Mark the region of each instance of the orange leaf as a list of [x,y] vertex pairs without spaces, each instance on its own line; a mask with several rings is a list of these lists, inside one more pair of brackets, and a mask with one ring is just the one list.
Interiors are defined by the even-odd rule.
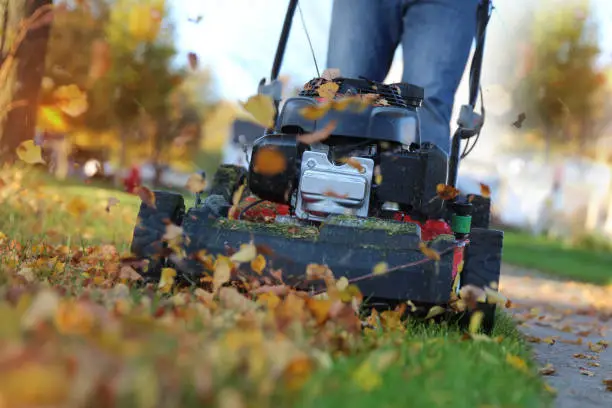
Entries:
[[92,80],[96,80],[104,76],[110,68],[111,64],[110,46],[105,40],[98,39],[93,42],[91,50],[91,63],[89,69],[89,76]]
[[439,253],[435,250],[431,248],[428,247],[425,243],[421,242],[420,244],[419,242],[419,248],[423,254],[427,256],[428,258],[436,261],[440,261],[441,258]]
[[273,176],[282,173],[286,168],[287,164],[285,156],[280,150],[273,146],[265,146],[257,150],[254,159],[254,172],[267,176]]
[[348,158],[343,158],[339,159],[339,161],[345,164],[347,164],[351,167],[357,170],[361,173],[365,173],[365,168],[356,158],[352,157]]
[[459,190],[452,186],[443,184],[438,184],[436,188],[437,192],[438,195],[441,199],[446,201],[455,199],[459,193]]
[[151,190],[144,186],[138,186],[135,190],[138,196],[139,196],[143,203],[144,203],[148,206],[154,208],[156,208],[155,199],[155,195]]
[[257,257],[250,262],[251,269],[260,275],[261,275],[266,265],[266,260],[264,256],[258,253]]
[[63,112],[72,117],[77,117],[84,113],[88,108],[87,94],[79,89],[78,85],[70,84],[72,85],[62,86],[56,89],[53,94],[55,105]]
[[341,194],[328,190],[323,193],[324,196],[326,196],[334,198],[341,198],[339,199],[347,198],[348,196],[348,194]]
[[320,142],[327,139],[335,129],[337,125],[337,121],[332,121],[323,128],[312,133],[298,136],[297,138],[299,142],[309,145]]
[[330,310],[332,305],[332,301],[328,299],[322,300],[324,299],[307,299],[307,306],[315,318],[318,324],[323,324],[328,318],[330,314]]
[[484,198],[489,198],[491,197],[491,193],[490,188],[488,185],[482,183],[478,183],[480,184],[480,188],[481,196]]
[[326,265],[314,264],[315,263],[307,265],[306,274],[307,279],[311,280],[315,280],[333,277],[332,272]]

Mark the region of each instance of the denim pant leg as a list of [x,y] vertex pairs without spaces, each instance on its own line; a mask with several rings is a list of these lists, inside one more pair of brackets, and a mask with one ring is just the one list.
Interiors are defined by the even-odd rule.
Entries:
[[341,76],[356,78],[363,76],[374,81],[383,81],[387,74],[393,59],[394,54],[400,40],[402,27],[401,0],[334,0],[332,14],[327,62],[327,68],[339,68]]
[[[455,95],[469,56],[476,29],[476,13],[479,0],[403,0],[404,5],[402,45],[403,63],[403,81],[424,87],[425,99],[420,111],[421,123],[421,139],[435,144],[448,153],[450,149],[450,123]],[[464,95],[467,103],[468,95]]]

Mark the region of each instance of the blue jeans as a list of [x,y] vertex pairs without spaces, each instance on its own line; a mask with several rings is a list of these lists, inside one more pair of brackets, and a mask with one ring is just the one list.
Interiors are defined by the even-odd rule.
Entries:
[[403,72],[402,81],[423,87],[426,96],[420,112],[422,141],[432,142],[448,153],[450,149],[450,121],[456,92],[467,62],[476,30],[476,12],[480,0],[334,0],[327,63],[328,68],[338,68],[342,77],[356,77],[363,76],[376,81],[383,81],[388,73],[397,47],[401,44],[403,57]]

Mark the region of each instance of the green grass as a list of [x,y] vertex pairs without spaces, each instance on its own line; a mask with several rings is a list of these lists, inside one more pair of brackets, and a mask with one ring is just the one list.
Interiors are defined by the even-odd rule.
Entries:
[[612,251],[598,250],[575,247],[570,246],[559,241],[514,231],[505,231],[503,257],[504,262],[516,265],[539,270],[543,272],[570,279],[598,284],[612,284],[612,271],[610,267],[612,263]]
[[[500,312],[493,337],[498,337],[499,341],[465,339],[459,329],[448,324],[409,323],[404,333],[381,328],[366,334],[344,354],[331,354],[328,366],[316,369],[300,390],[288,394],[281,383],[274,384],[275,389],[265,397],[261,406],[330,407],[450,407],[456,408],[489,407],[544,407],[549,405],[551,398],[531,361],[530,349],[506,314]],[[0,195],[0,232],[26,246],[32,246],[42,241],[68,245],[113,244],[122,252],[128,249],[140,201],[138,197],[98,186],[80,185],[76,183],[58,183],[40,174],[26,173],[19,182],[4,175],[10,194]],[[150,349],[144,345],[158,344],[152,353],[141,351],[139,363],[153,364],[152,359],[180,353],[178,337],[183,331],[177,327],[165,331],[139,334],[143,350]],[[372,353],[394,353],[393,361],[383,369],[368,368],[364,363]],[[237,382],[226,384],[244,395],[258,394],[257,387],[240,377]],[[187,383],[182,387],[184,406],[202,406],[202,402],[194,399],[193,385]],[[66,206],[76,198],[87,204],[82,214],[77,217]],[[204,325],[198,329],[208,345],[218,337],[213,329]],[[309,350],[315,341],[312,333],[305,331],[296,343]],[[109,197],[116,197],[121,202],[107,213],[105,208]],[[519,362],[525,362],[524,369],[508,364],[507,356],[516,356]],[[355,378],[361,373],[361,382],[379,384],[370,390]],[[336,350],[338,345],[329,341],[321,347]],[[81,276],[71,283],[80,291]],[[135,332],[137,327],[127,321],[124,326]],[[258,406],[257,399],[249,400],[249,406]],[[508,248],[516,247],[510,235]],[[126,358],[126,365],[136,364]],[[131,401],[121,406],[134,406]],[[137,385],[123,384],[129,389]],[[169,359],[167,369],[173,369]],[[0,286],[0,293],[7,289]],[[3,268],[0,258],[0,273]]]

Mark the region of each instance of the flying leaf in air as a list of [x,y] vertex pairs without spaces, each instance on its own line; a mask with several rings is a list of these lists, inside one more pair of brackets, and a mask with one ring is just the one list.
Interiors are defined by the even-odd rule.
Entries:
[[186,183],[186,189],[191,192],[195,194],[200,193],[206,188],[206,181],[203,176],[199,173],[192,173],[189,177]]
[[376,264],[373,269],[372,272],[373,275],[380,275],[385,274],[388,270],[388,264],[385,262],[380,262]]
[[296,138],[301,143],[309,145],[323,141],[327,139],[332,133],[335,129],[337,125],[337,121],[330,121],[326,126],[321,129],[309,134],[301,135]]
[[93,80],[97,80],[104,76],[108,71],[110,69],[112,60],[110,52],[111,52],[109,44],[105,41],[101,39],[96,39],[93,43],[91,49],[91,59],[88,76]]
[[176,275],[176,270],[172,268],[163,268],[161,273],[161,277],[159,282],[158,287],[162,293],[168,293],[171,289],[174,284]]
[[151,190],[144,186],[138,186],[135,190],[136,194],[139,196],[143,203],[152,208],[156,208],[155,197],[155,195]]
[[251,269],[260,275],[261,275],[266,266],[266,260],[264,256],[258,253],[257,257],[250,262]]
[[232,262],[243,263],[250,262],[254,260],[257,256],[257,251],[255,246],[252,241],[251,243],[241,245],[239,250],[229,258]]
[[442,314],[446,311],[443,307],[437,305],[430,308],[425,318],[426,320]]
[[439,253],[435,250],[427,246],[424,242],[419,242],[419,247],[420,251],[430,259],[434,260],[435,261],[440,261],[441,258]]
[[287,163],[285,155],[277,148],[273,146],[263,146],[257,150],[253,158],[254,162],[253,172],[267,176],[273,176],[281,173],[286,169]]
[[480,195],[484,198],[490,198],[491,196],[491,191],[489,186],[483,183],[479,183],[480,185]]
[[439,197],[443,200],[447,201],[455,199],[458,195],[459,194],[459,190],[452,186],[444,184],[439,184],[436,186],[436,190],[438,197]]
[[213,291],[215,292],[224,284],[230,280],[231,274],[231,270],[230,261],[227,257],[219,256],[215,262],[215,266],[213,278]]
[[45,162],[42,158],[42,151],[40,146],[37,146],[33,140],[28,140],[23,142],[17,147],[16,152],[17,156],[23,161],[29,164],[35,164],[39,163],[41,164],[45,164]]
[[79,88],[76,84],[69,85],[58,87],[53,93],[54,104],[64,113],[72,117],[78,117],[88,110],[88,105],[87,94],[79,89]]
[[199,62],[198,55],[193,52],[189,52],[188,55],[188,59],[189,65],[192,70],[196,70],[198,68]]
[[252,96],[244,103],[241,102],[242,107],[250,114],[255,122],[266,128],[270,128],[274,127],[274,121],[276,110],[272,97],[268,95],[259,94]]
[[324,103],[309,105],[305,107],[300,110],[300,114],[306,119],[311,120],[317,120],[322,118],[333,108],[332,103],[328,102]]
[[518,129],[522,127],[523,123],[524,122],[526,118],[526,114],[523,112],[519,114],[516,121],[512,123],[513,126]]
[[327,80],[331,81],[336,78],[340,77],[341,74],[339,69],[337,68],[329,68],[324,70],[321,76],[323,78]]

